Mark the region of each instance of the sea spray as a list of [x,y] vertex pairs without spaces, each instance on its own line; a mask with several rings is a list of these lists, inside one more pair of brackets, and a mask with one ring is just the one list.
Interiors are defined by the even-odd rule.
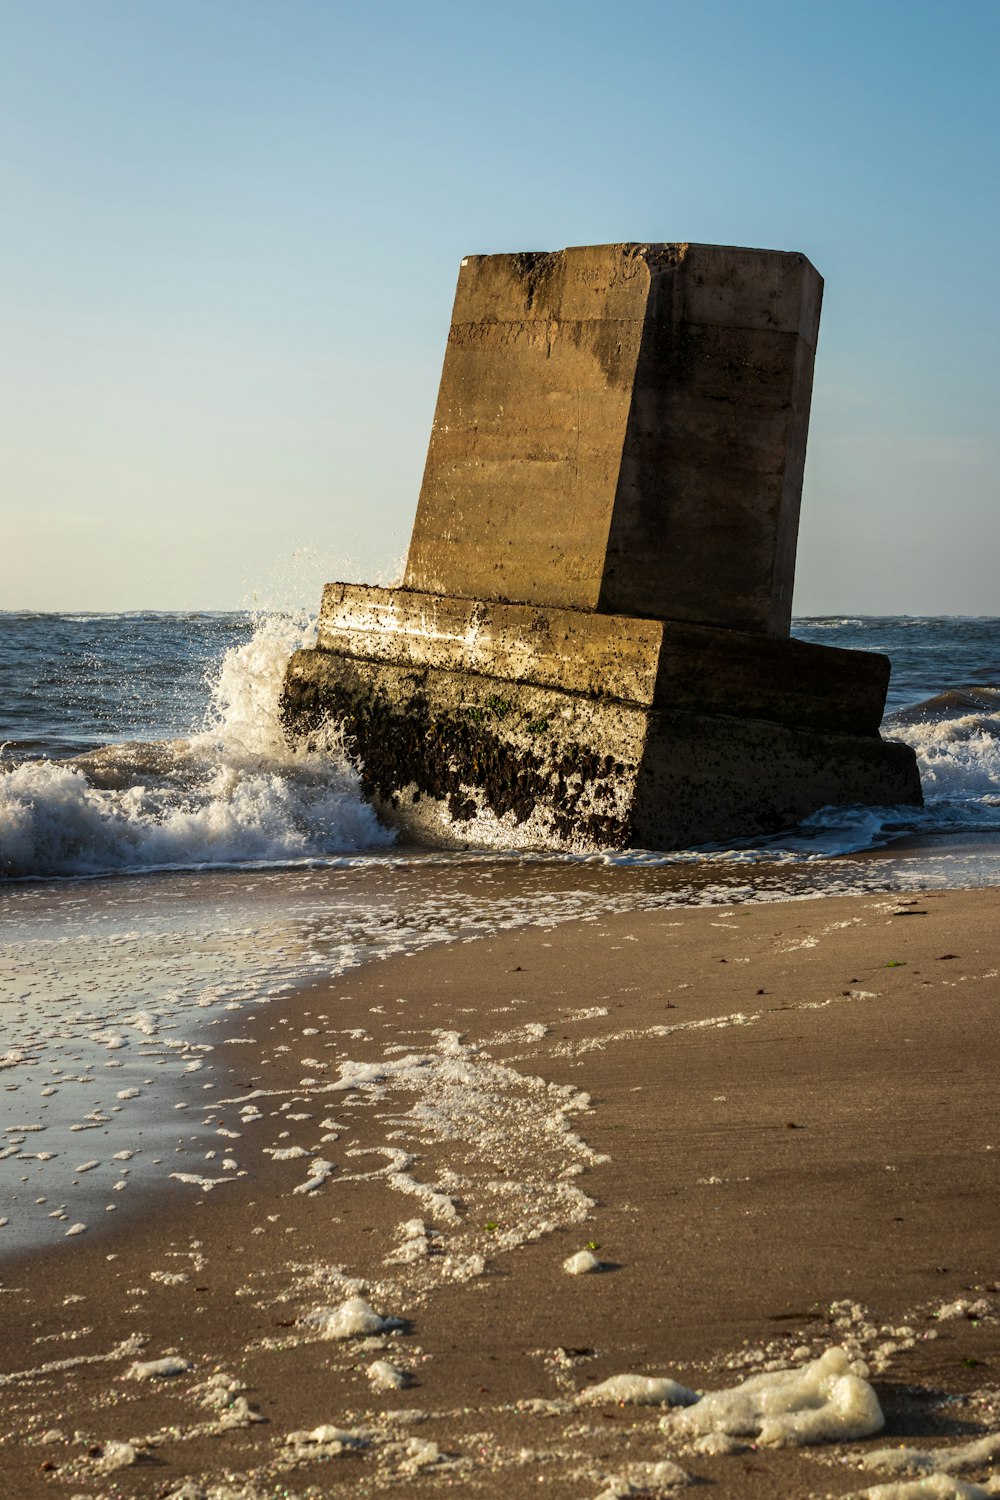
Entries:
[[931,801],[981,802],[986,806],[1000,807],[1000,690],[993,688],[952,689],[914,708],[891,716],[882,728],[884,736],[904,739],[917,753],[925,798]]
[[[205,674],[210,699],[202,732],[192,737],[192,746],[208,749],[217,748],[227,763],[236,764],[242,759],[252,763],[262,759],[284,765],[304,766],[309,758],[300,751],[289,749],[281,724],[279,709],[281,689],[288,660],[295,650],[314,644],[317,623],[313,617],[285,614],[271,614],[260,617],[249,641],[228,649],[217,667]],[[326,748],[340,748],[338,739]]]
[[287,747],[279,720],[279,694],[290,652],[312,636],[312,623],[290,615],[262,616],[250,639],[227,650],[209,681],[209,707],[202,724],[180,739],[112,744],[66,761],[24,760],[0,780],[0,874],[9,877],[84,875],[130,870],[292,863],[389,845],[393,840],[360,795],[358,780],[332,726],[325,744],[306,751]]

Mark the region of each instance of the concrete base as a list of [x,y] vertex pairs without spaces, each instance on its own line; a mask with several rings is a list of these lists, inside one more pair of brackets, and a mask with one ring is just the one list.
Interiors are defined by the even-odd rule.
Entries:
[[333,582],[324,589],[318,631],[317,648],[367,660],[479,674],[647,706],[762,720],[800,728],[830,729],[838,733],[878,734],[891,667],[885,656],[678,622],[555,607],[517,604]]
[[[482,846],[586,851],[633,846],[664,850],[778,831],[826,805],[921,803],[920,783],[912,750],[901,744],[883,742],[877,735],[793,727],[762,719],[668,708],[640,702],[474,672],[384,659],[390,648],[369,635],[365,657],[327,649],[300,651],[290,659],[282,707],[290,736],[301,741],[340,723],[348,752],[359,768],[363,788],[383,818],[418,843],[449,847]],[[358,632],[351,644],[364,647],[364,635]]]

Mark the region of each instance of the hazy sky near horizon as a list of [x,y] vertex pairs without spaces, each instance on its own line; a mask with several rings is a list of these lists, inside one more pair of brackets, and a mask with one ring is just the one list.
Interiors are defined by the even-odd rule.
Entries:
[[1000,468],[997,268],[1000,263],[1000,3],[992,0],[633,0],[630,5],[553,0],[475,7],[452,0],[350,4],[326,0],[0,0],[0,203],[0,511],[0,608],[57,610],[315,605],[326,578],[390,578],[409,541],[461,256],[624,240],[689,240],[802,250],[826,279],[800,534],[796,613],[1000,613]]

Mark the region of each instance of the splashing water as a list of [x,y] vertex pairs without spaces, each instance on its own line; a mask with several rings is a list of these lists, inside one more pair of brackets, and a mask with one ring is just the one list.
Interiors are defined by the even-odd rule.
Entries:
[[[302,615],[144,615],[124,616],[0,616],[0,673],[6,686],[0,713],[0,817],[0,878],[50,877],[150,870],[319,863],[390,847],[394,839],[361,798],[359,783],[334,727],[319,748],[293,750],[285,743],[278,712],[283,673],[291,651],[314,640],[314,623]],[[826,808],[782,834],[732,848],[656,854],[639,850],[607,856],[619,862],[811,861],[885,845],[901,835],[1000,833],[1000,688],[991,684],[1000,647],[1000,622],[993,620],[849,620],[798,622],[797,634],[865,649],[885,649],[894,657],[894,685],[883,735],[909,743],[918,754],[926,808]]]
[[[942,694],[917,708],[894,716],[886,731],[906,740],[917,752],[925,796],[929,800],[948,799],[981,800],[987,805],[1000,806],[1000,691],[992,687]],[[967,702],[973,691],[980,702],[973,704]]]
[[360,796],[357,777],[332,729],[326,744],[308,751],[291,749],[285,742],[279,718],[279,695],[290,652],[312,640],[312,625],[299,618],[278,615],[261,618],[249,640],[227,650],[210,683],[210,703],[203,727],[181,739],[111,744],[65,761],[24,760],[0,780],[0,873],[8,877],[97,874],[118,871],[302,862],[387,845],[394,839]]
[[[231,763],[266,760],[282,765],[302,765],[304,757],[288,748],[279,716],[279,698],[287,661],[294,650],[314,644],[315,620],[286,615],[271,615],[260,618],[250,640],[226,652],[215,674],[209,677],[210,700],[203,732],[192,739],[192,745],[218,748]],[[337,743],[327,748],[338,749]]]

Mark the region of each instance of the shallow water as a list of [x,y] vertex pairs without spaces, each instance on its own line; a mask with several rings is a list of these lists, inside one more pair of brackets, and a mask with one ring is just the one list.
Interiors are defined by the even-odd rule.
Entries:
[[0,1075],[0,1202],[0,1253],[58,1239],[79,1222],[96,1231],[110,1212],[118,1221],[173,1170],[201,1171],[217,1123],[213,1106],[223,1071],[236,1064],[240,1013],[278,1002],[291,988],[328,979],[369,961],[530,924],[554,926],[575,918],[673,906],[718,905],[938,886],[1000,884],[1000,848],[991,840],[959,838],[858,858],[776,864],[617,862],[611,859],[445,857],[414,852],[346,861],[339,868],[170,874],[22,884],[0,887],[0,1010],[4,1025]]
[[576,856],[433,854],[400,847],[360,797],[354,771],[333,738],[320,755],[289,752],[277,716],[278,691],[289,652],[312,637],[311,622],[286,616],[0,616],[0,670],[4,675],[0,808],[0,992],[0,1136],[0,1250],[56,1240],[75,1225],[119,1221],[169,1172],[205,1159],[221,1060],[231,1065],[241,1010],[273,1003],[292,987],[335,976],[365,961],[525,924],[661,906],[755,901],[890,889],[1000,884],[1000,720],[996,663],[1000,621],[799,621],[795,633],[824,643],[893,651],[895,668],[886,733],[907,739],[919,753],[928,807],[826,810],[793,831],[736,848]]

